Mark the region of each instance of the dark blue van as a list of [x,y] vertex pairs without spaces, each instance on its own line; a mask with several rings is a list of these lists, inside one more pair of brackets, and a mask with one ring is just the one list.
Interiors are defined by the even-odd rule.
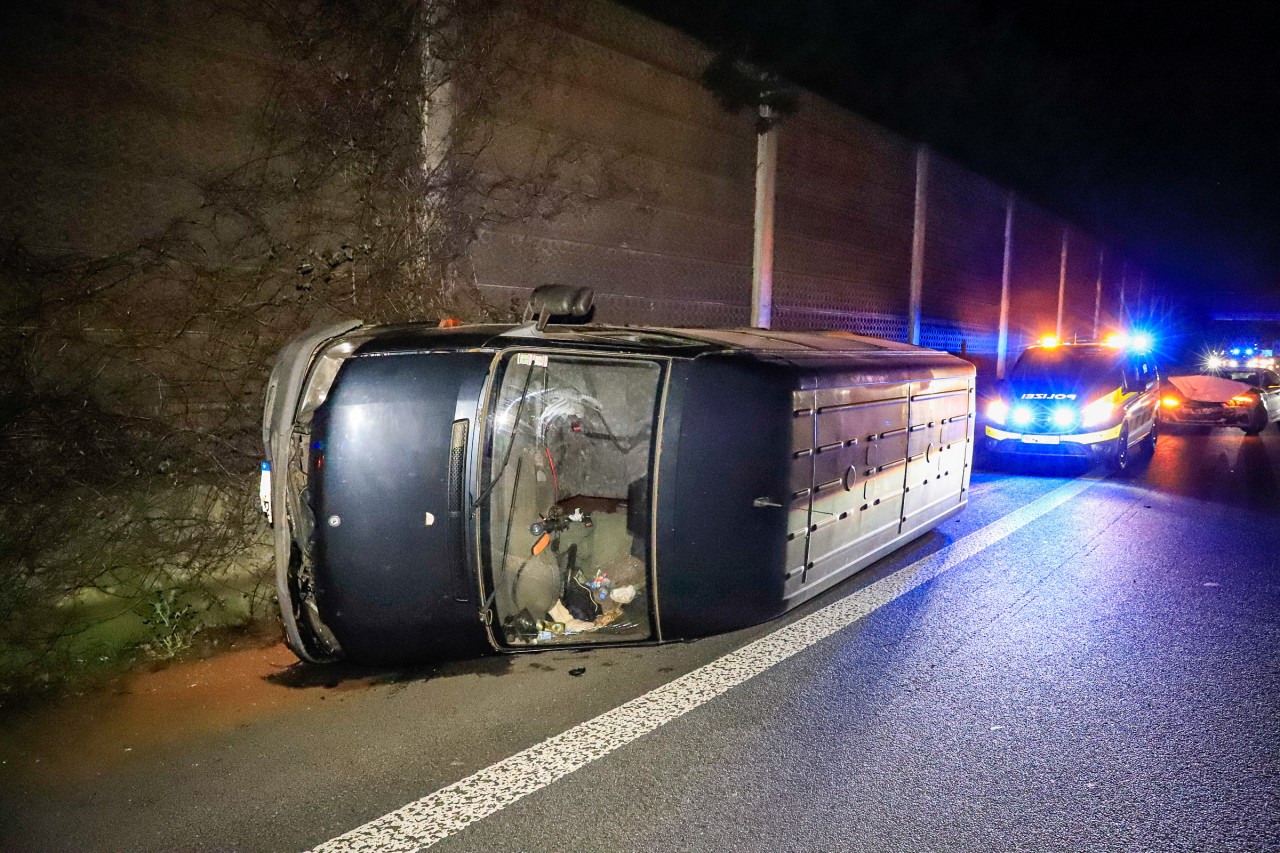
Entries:
[[522,325],[368,327],[354,322],[311,331],[284,348],[269,383],[264,418],[264,503],[274,526],[278,597],[289,645],[304,660],[395,660],[692,638],[760,623],[795,607],[962,510],[967,500],[975,422],[973,365],[945,353],[844,333],[552,325],[543,320]]

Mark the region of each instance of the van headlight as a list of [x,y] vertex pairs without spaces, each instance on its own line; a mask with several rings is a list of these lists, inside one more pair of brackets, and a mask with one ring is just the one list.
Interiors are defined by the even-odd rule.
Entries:
[[988,404],[987,411],[988,420],[1002,426],[1006,424],[1009,411],[1009,405],[1003,400],[999,399],[995,399]]
[[1023,403],[1019,403],[1011,408],[1009,419],[1012,425],[1022,428],[1028,427],[1034,423],[1035,419],[1035,412],[1030,405]]
[[327,348],[315,359],[302,394],[296,415],[296,422],[302,424],[309,423],[314,412],[324,402],[342,364],[361,345],[366,341],[367,336],[363,336],[344,340]]
[[1111,393],[1085,406],[1081,411],[1081,422],[1083,427],[1091,427],[1100,425],[1108,421],[1114,416],[1116,408],[1115,394]]
[[1052,410],[1051,419],[1052,425],[1056,428],[1064,430],[1069,429],[1075,425],[1077,413],[1074,407],[1067,405],[1059,405]]

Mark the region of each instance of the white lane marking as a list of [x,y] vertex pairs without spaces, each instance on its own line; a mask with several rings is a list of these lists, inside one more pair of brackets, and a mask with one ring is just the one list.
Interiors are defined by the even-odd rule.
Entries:
[[413,851],[425,848],[502,809],[702,705],[842,629],[972,557],[1095,485],[1103,478],[1090,476],[1062,485],[1033,502],[874,583],[679,678],[405,806],[314,848],[315,853],[346,853],[350,851]]

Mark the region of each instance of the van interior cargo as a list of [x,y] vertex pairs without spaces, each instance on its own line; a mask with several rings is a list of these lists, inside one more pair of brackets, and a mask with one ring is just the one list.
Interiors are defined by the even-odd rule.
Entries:
[[488,583],[495,603],[502,641],[511,646],[647,640],[651,630],[648,557],[650,472],[660,370],[657,363],[645,360],[604,360],[572,356],[518,353],[504,360],[482,483],[486,482],[490,561]]

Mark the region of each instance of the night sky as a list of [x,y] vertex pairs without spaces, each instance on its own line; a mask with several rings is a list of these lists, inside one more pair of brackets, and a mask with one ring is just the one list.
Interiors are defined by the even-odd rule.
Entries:
[[912,139],[923,140],[957,161],[1008,186],[1147,262],[1166,285],[1192,296],[1228,291],[1239,308],[1280,300],[1280,52],[1280,2],[1157,3],[1128,0],[841,0],[700,0],[629,0],[633,6],[722,50],[749,58]]

